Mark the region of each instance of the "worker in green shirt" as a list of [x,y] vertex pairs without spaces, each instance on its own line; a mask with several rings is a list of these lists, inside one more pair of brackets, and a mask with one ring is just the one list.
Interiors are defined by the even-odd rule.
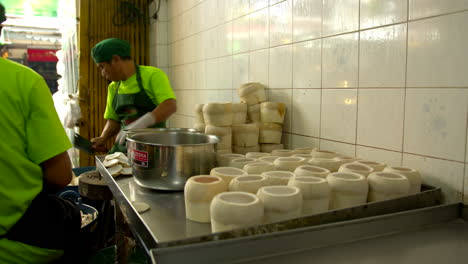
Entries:
[[116,38],[110,38],[97,43],[92,50],[92,56],[103,77],[111,81],[108,87],[107,102],[104,117],[107,120],[104,128],[100,136],[92,139],[94,149],[98,151],[102,151],[106,141],[117,135],[116,141],[110,153],[118,151],[122,152],[126,152],[126,134],[125,130],[130,129],[157,127],[165,127],[165,122],[172,114],[176,112],[176,98],[172,90],[168,79],[165,73],[161,70],[157,68],[148,66],[139,66],[133,61],[130,55],[130,45],[127,41]]
[[[55,109],[50,91],[44,79],[34,71],[24,66],[0,57],[0,122],[1,126],[0,135],[0,263],[47,263],[59,259],[63,260],[62,255],[74,247],[80,233],[81,221],[80,211],[74,203],[51,194],[63,188],[70,183],[72,176],[71,164],[67,149],[71,148],[71,144],[63,128]],[[3,23],[6,19],[4,6],[0,4],[0,32]],[[65,261],[70,264],[79,259],[73,257]]]

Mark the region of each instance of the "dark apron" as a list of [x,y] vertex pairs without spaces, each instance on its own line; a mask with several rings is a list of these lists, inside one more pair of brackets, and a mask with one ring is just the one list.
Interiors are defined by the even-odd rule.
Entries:
[[61,260],[65,263],[82,263],[83,253],[80,249],[84,246],[80,244],[81,236],[80,232],[81,228],[81,217],[80,210],[74,202],[64,199],[52,194],[48,194],[44,191],[36,196],[31,203],[26,211],[17,223],[11,227],[5,235],[7,239],[42,248],[51,249],[64,250],[64,255]]
[[[158,105],[154,103],[147,94],[144,89],[141,78],[140,70],[138,65],[135,65],[136,69],[136,77],[138,85],[140,91],[136,93],[132,94],[120,94],[118,93],[120,82],[117,83],[116,92],[112,102],[112,106],[114,110],[119,118],[121,122],[121,126],[122,130],[126,128],[131,123],[145,114],[154,110]],[[126,153],[127,151],[126,142],[121,145],[117,143],[113,146],[109,153],[120,152]],[[165,121],[156,124],[152,127],[165,128]]]

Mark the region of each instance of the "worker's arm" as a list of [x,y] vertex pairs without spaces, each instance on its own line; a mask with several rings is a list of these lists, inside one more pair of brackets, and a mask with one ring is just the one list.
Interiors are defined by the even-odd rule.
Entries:
[[155,120],[155,123],[166,121],[171,115],[177,111],[176,99],[167,99],[156,107],[152,112],[152,115]]
[[[148,128],[160,122],[167,120],[172,114],[176,112],[177,108],[175,99],[167,99],[160,104],[151,112],[147,113],[127,126],[128,129]],[[124,144],[126,137],[126,131],[121,131],[117,137],[116,142],[120,144]]]
[[106,141],[118,134],[120,130],[121,126],[120,122],[113,120],[108,119],[102,132],[100,137],[95,138],[91,139],[91,142],[93,142],[93,148],[97,151],[106,151],[102,148],[104,148]]
[[44,185],[49,191],[59,190],[63,188],[69,184],[72,179],[72,168],[69,155],[66,151],[40,163],[43,173]]

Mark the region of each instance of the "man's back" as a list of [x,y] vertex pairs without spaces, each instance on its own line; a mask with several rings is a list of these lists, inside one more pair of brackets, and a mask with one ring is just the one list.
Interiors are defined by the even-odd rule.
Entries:
[[[40,164],[45,161],[67,150],[71,145],[57,116],[49,89],[42,77],[30,69],[14,62],[0,58],[0,125],[0,173],[0,236],[4,235],[21,217],[29,206],[32,200],[41,192],[43,185],[43,173]],[[20,243],[0,238],[0,262],[19,262],[23,260],[39,262],[61,252],[56,250],[47,250],[25,245]]]

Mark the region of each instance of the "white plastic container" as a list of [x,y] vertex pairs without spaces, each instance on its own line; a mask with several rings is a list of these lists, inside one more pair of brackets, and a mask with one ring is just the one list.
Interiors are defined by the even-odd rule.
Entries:
[[278,102],[264,102],[260,104],[260,106],[261,122],[266,123],[274,123],[283,124],[286,110],[286,106],[284,103]]
[[276,149],[272,151],[271,154],[273,156],[285,157],[289,157],[293,155],[294,154],[293,150],[283,149]]
[[251,105],[247,107],[247,117],[250,123],[259,123],[261,122],[260,109],[260,104],[254,104],[256,105]]
[[284,149],[284,148],[283,144],[260,144],[260,146],[261,152],[270,153],[274,150],[277,149]]
[[243,103],[232,103],[232,125],[239,124],[245,124],[247,119],[247,104]]
[[338,161],[338,169],[341,165],[345,164],[350,163],[356,162],[355,161],[359,160],[359,159],[355,157],[345,156],[337,156],[333,158],[334,160]]
[[238,124],[232,126],[233,145],[243,147],[258,146],[259,138],[259,127],[255,124]]
[[[282,131],[282,126],[278,124],[274,123],[259,123],[260,132],[259,137],[259,143],[268,143],[279,144],[281,143]],[[263,151],[261,152],[269,152],[267,151],[261,150]]]
[[336,172],[328,175],[326,179],[328,182],[331,189],[330,198],[330,209],[338,209],[351,207],[360,205],[365,204],[367,200],[368,190],[368,183],[366,178],[362,175],[356,173],[346,172]]
[[301,214],[304,215],[319,214],[328,211],[329,207],[330,193],[330,188],[327,181],[323,178],[321,178],[310,176],[305,177],[295,177],[289,180],[288,186],[293,186],[298,187],[301,191],[303,198],[302,209]]
[[328,169],[310,165],[301,165],[295,169],[294,174],[297,176],[295,177],[312,176],[321,178],[325,178],[331,173]]
[[267,178],[269,181],[269,185],[273,186],[280,185],[287,185],[290,179],[294,177],[295,176],[293,172],[287,171],[270,171],[260,174],[263,176],[267,177]]
[[217,149],[216,153],[217,155],[218,157],[218,155],[227,154],[232,154],[232,149],[230,148],[226,149]]
[[264,202],[264,219],[266,223],[282,221],[296,218],[300,216],[302,207],[302,195],[300,189],[296,187],[292,186],[267,186],[259,189],[257,193],[257,197]]
[[258,152],[249,152],[245,154],[245,157],[248,158],[258,159],[262,157],[271,156],[271,154],[270,153]]
[[244,165],[243,170],[249,174],[261,174],[264,172],[271,171],[275,170],[275,166],[273,164],[266,162],[256,161],[258,162],[255,162]]
[[313,157],[309,154],[294,154],[290,157],[301,157],[306,159],[307,161],[311,159]]
[[363,164],[355,163],[349,163],[341,165],[338,171],[341,172],[351,172],[360,174],[366,177],[371,173],[373,172],[373,168]]
[[413,194],[418,193],[421,191],[422,178],[420,174],[417,170],[411,168],[399,167],[387,167],[385,168],[384,168],[383,172],[391,172],[403,175],[407,177],[410,183],[410,187],[409,194]]
[[250,83],[246,83],[241,85],[238,89],[238,94],[240,98],[240,101],[247,104],[248,105],[253,105],[266,101],[265,86],[257,82],[252,82]]
[[276,159],[280,157],[278,156],[274,156],[273,155],[269,156],[261,157],[260,156],[259,161],[268,162],[273,164]]
[[203,114],[203,110],[204,104],[196,104],[195,107],[195,123],[205,123]]
[[259,188],[266,186],[269,186],[269,182],[266,176],[250,174],[249,175],[236,177],[230,182],[229,187],[229,191],[241,191],[256,194]]
[[264,207],[263,203],[256,195],[245,192],[224,192],[216,195],[213,199],[210,207],[211,221],[211,227],[213,233],[225,231],[262,224],[264,216]]
[[200,175],[198,176],[194,176],[189,178],[185,185],[184,190],[185,206],[186,214],[186,218],[193,221],[204,223],[210,223],[210,204],[213,197],[219,193],[223,192],[227,190],[227,186],[219,176]]
[[239,168],[237,169],[243,169],[245,165],[246,165],[250,163],[254,163],[259,162],[256,159],[241,158],[230,160],[229,167]]
[[339,155],[338,153],[330,151],[322,150],[315,149],[310,153],[313,158],[326,158],[331,159]]
[[337,172],[340,164],[339,161],[336,160],[331,158],[313,158],[308,161],[308,164],[314,166],[323,168],[327,169],[332,172]]
[[210,104],[205,104],[203,107],[203,114],[204,120],[206,125],[219,126],[217,127],[227,126],[231,126],[232,124],[232,103],[208,103]]
[[275,159],[273,164],[274,164],[275,169],[281,171],[289,171],[294,172],[296,168],[302,165],[305,165],[307,162],[305,158],[297,157],[280,157],[276,159]]
[[299,147],[301,148],[297,148],[293,149],[294,153],[297,154],[309,154],[309,156],[311,152],[317,149],[313,147]]
[[217,156],[217,161],[218,167],[228,167],[231,160],[238,158],[244,158],[245,156],[241,154],[229,153],[225,153],[227,154],[221,154]]
[[210,174],[211,175],[220,177],[223,181],[226,191],[228,188],[229,184],[233,178],[240,176],[248,175],[247,174],[247,173],[241,169],[232,167],[218,167],[211,169]]
[[397,198],[408,195],[410,188],[410,183],[408,179],[404,175],[388,172],[373,172],[368,176],[369,190],[368,201],[371,202]]
[[210,135],[214,135],[218,137],[219,141],[217,145],[218,150],[219,149],[230,149],[232,144],[232,130],[230,126],[226,127],[220,127],[211,125],[207,125],[205,128],[205,133]]
[[244,155],[249,152],[259,152],[260,150],[260,146],[258,145],[251,146],[245,147],[234,145],[232,147],[234,152],[239,154],[243,154]]
[[358,160],[353,163],[363,164],[368,166],[372,168],[373,168],[373,172],[382,172],[387,165],[383,163],[373,161],[365,160]]
[[197,130],[202,133],[205,133],[205,127],[206,127],[205,123],[194,123],[193,128]]

